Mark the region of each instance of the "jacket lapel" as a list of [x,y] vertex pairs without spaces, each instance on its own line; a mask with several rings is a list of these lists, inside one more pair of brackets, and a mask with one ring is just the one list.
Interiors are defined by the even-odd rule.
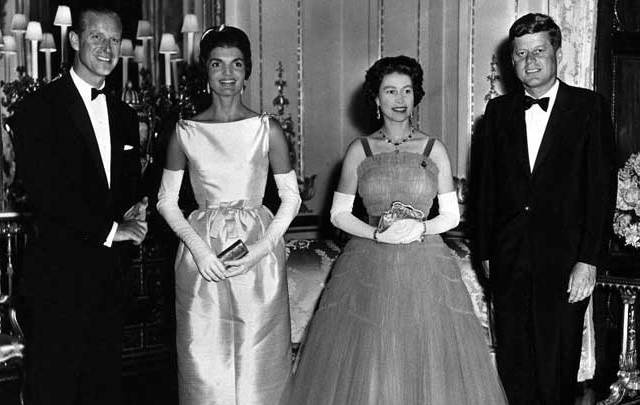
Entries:
[[106,96],[107,104],[109,124],[111,147],[111,188],[116,190],[119,185],[118,182],[122,168],[124,144],[118,118],[116,103],[112,96]]
[[95,133],[87,110],[82,99],[69,74],[67,74],[59,79],[64,81],[63,91],[68,93],[62,98],[65,102],[70,118],[77,130],[78,135],[86,145],[91,159],[93,162],[100,178],[106,189],[108,186],[107,180]]
[[534,175],[540,166],[548,156],[561,132],[560,128],[563,122],[562,117],[564,117],[567,111],[572,106],[568,99],[568,92],[565,84],[560,81],[556,99],[551,112],[540,146],[535,162],[532,175],[533,173]]
[[521,92],[517,92],[512,103],[511,118],[511,132],[513,135],[513,145],[514,157],[517,163],[529,177],[531,173],[528,154],[525,117],[523,103],[524,105],[524,94]]

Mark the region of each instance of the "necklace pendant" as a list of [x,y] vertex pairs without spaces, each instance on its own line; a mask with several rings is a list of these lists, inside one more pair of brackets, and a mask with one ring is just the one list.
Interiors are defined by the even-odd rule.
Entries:
[[399,152],[400,152],[398,148],[396,148],[394,152],[397,154],[399,154]]

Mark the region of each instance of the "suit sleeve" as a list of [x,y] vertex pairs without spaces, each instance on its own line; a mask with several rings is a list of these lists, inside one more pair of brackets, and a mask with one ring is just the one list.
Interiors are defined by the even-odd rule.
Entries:
[[495,200],[494,145],[493,123],[495,119],[495,103],[492,99],[487,105],[485,112],[476,134],[477,138],[474,142],[473,159],[478,159],[472,166],[476,173],[471,174],[475,177],[475,207],[474,211],[474,248],[477,259],[482,260],[489,259],[491,249],[490,244],[493,227],[495,207]]
[[606,248],[615,200],[616,182],[614,158],[614,145],[613,130],[608,106],[604,98],[596,94],[596,100],[593,111],[588,120],[586,127],[588,132],[586,142],[585,155],[585,184],[586,190],[584,198],[585,208],[585,218],[579,248],[579,254],[578,261],[598,266],[606,253]]
[[113,225],[113,217],[107,212],[94,212],[74,194],[69,195],[66,178],[70,174],[65,172],[62,162],[71,156],[65,156],[59,145],[54,128],[53,111],[43,95],[37,93],[23,100],[12,117],[10,123],[15,138],[17,173],[28,195],[30,205],[39,222],[44,223],[77,239],[101,246],[106,239]]

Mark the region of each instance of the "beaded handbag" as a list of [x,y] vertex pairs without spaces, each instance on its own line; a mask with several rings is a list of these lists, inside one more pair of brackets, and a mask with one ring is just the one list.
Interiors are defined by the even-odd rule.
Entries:
[[378,222],[377,228],[378,232],[382,232],[388,228],[394,222],[401,219],[413,219],[421,221],[425,220],[426,217],[423,211],[415,208],[409,204],[406,204],[400,201],[394,201],[388,210],[383,213]]

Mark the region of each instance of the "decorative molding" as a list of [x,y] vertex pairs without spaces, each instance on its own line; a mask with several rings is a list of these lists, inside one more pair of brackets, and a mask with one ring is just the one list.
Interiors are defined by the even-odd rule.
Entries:
[[300,137],[300,153],[299,158],[300,176],[304,178],[304,107],[303,102],[304,98],[303,79],[304,74],[303,65],[304,60],[303,55],[304,36],[303,35],[303,0],[297,0],[297,21],[296,25],[297,45],[296,52],[297,74],[297,104],[298,112],[297,121],[298,130]]
[[263,94],[264,80],[263,57],[263,0],[259,0],[258,3],[258,52],[259,78],[259,108],[260,112],[264,112]]
[[475,47],[476,23],[476,0],[472,0],[471,11],[471,37],[469,43],[469,47],[468,51],[470,56],[470,75],[469,79],[470,83],[469,90],[470,90],[469,99],[469,105],[470,119],[468,129],[470,135],[473,135],[475,128],[474,129],[475,120],[475,55],[474,51]]
[[378,60],[384,56],[384,0],[379,0],[378,5]]
[[[420,39],[422,30],[421,29],[421,21],[422,17],[421,6],[422,0],[417,0],[417,10],[416,33],[416,60],[422,65],[420,49],[421,51],[421,43]],[[420,105],[416,106],[415,105],[413,117],[418,117],[414,120],[417,121],[413,123],[417,129],[420,129],[421,124],[422,120],[421,121],[422,116],[420,112]]]
[[420,64],[421,60],[420,57],[421,41],[420,43],[421,24],[421,0],[417,0],[417,16],[416,27],[417,25],[416,34],[417,41],[416,45],[417,47],[416,54],[416,58]]

